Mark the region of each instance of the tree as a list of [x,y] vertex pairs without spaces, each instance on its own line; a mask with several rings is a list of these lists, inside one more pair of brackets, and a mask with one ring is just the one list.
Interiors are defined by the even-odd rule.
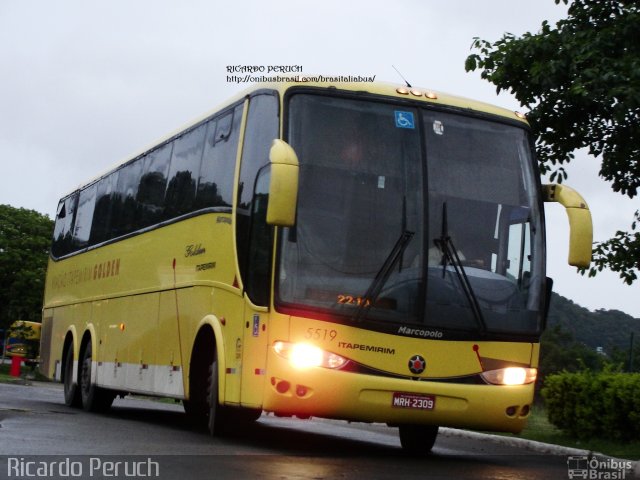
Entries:
[[0,328],[7,329],[16,320],[39,321],[41,314],[46,269],[53,228],[53,220],[35,211],[21,208],[15,208],[8,205],[0,205]]
[[566,370],[572,372],[581,371],[586,369],[596,371],[601,371],[605,362],[606,358],[596,353],[595,349],[590,348],[574,339],[571,333],[563,329],[559,324],[546,330],[541,337],[541,348],[539,366],[539,376],[543,377],[549,374],[555,373]]
[[[526,32],[520,38],[508,33],[494,43],[475,38],[471,47],[477,51],[466,59],[466,71],[481,69],[481,77],[497,86],[497,91],[509,90],[529,112],[527,116],[536,137],[536,148],[540,169],[543,174],[550,173],[550,180],[561,182],[568,177],[562,165],[573,160],[576,149],[586,148],[590,155],[602,157],[600,176],[610,183],[613,190],[631,198],[637,195],[640,184],[640,41],[640,4],[635,0],[573,0],[570,4],[567,18],[557,22],[553,29],[546,20],[537,34]],[[620,231],[610,240],[595,243],[590,277],[607,268],[618,273],[628,285],[636,280],[640,271],[640,211],[636,211],[629,232]],[[556,5],[561,2],[567,4],[569,0],[555,0]]]

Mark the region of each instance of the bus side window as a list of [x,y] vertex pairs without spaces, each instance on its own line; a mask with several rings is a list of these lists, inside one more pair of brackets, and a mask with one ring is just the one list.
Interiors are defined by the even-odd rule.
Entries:
[[204,124],[184,134],[175,140],[173,150],[169,172],[169,176],[165,199],[164,219],[170,219],[193,211],[196,192],[196,188],[204,144],[206,124]]
[[78,250],[88,246],[94,213],[97,187],[97,183],[95,183],[83,189],[80,193],[76,215],[73,238],[74,249]]
[[117,185],[118,175],[118,170],[101,179],[98,184],[96,197],[96,201],[91,229],[90,245],[94,245],[111,239],[111,218],[113,194]]
[[137,205],[136,199],[140,174],[143,162],[135,161],[127,164],[118,170],[118,177],[117,188],[113,194],[112,201],[111,239],[131,232],[136,229]]
[[[261,208],[253,203],[267,200],[257,192],[254,198],[254,190],[259,169],[269,163],[269,152],[273,139],[278,138],[279,125],[278,118],[278,97],[273,94],[259,94],[250,99],[248,116],[246,124],[238,190],[238,200],[236,218],[236,232],[238,259],[241,276],[250,299],[259,305],[265,305],[267,300],[262,292],[265,285],[257,285],[255,278],[250,283],[248,272],[256,265],[269,264],[271,245],[255,245],[253,254],[249,255],[250,236],[253,232],[258,242],[258,237],[264,239],[260,232],[265,228],[270,228],[260,223],[266,223],[266,216],[257,214]],[[268,256],[266,260],[258,257],[257,252]]]
[[270,176],[270,166],[265,166],[260,170],[256,182],[252,201],[251,220],[251,226],[249,239],[248,260],[249,267],[246,276],[246,291],[255,305],[268,305],[269,299],[269,280],[271,253],[273,242],[272,227],[266,221]]
[[143,228],[161,222],[164,205],[164,200],[167,183],[167,178],[172,151],[173,143],[168,143],[148,154],[144,157],[144,165],[138,188],[137,197],[137,202],[139,206],[139,211],[138,228]]
[[73,226],[75,218],[75,214],[79,192],[76,192],[60,201],[58,208],[54,229],[52,248],[52,253],[54,257],[60,257],[68,254],[72,252],[72,242]]
[[244,104],[240,104],[232,110],[209,122],[200,172],[196,197],[196,209],[215,207],[222,207],[231,208],[233,201],[233,193],[235,168],[241,121]]

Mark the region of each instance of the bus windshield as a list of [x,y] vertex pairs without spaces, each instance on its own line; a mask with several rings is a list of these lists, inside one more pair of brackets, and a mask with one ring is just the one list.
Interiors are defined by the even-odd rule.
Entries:
[[398,104],[344,97],[298,93],[289,98],[288,140],[299,156],[300,182],[296,226],[282,230],[277,278],[277,306],[339,322],[367,322],[406,331],[427,327],[446,332],[517,334],[536,335],[541,329],[544,268],[543,236],[531,150],[527,130],[514,125],[410,104]]

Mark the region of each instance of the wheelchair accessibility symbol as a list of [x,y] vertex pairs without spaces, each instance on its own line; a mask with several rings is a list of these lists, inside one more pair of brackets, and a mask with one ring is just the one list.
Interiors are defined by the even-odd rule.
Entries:
[[397,128],[415,129],[414,117],[412,112],[400,111],[395,111],[395,124]]

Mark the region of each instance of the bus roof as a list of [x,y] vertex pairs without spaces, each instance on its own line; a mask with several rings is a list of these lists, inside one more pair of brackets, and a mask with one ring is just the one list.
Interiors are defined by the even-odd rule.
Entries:
[[490,104],[459,96],[437,91],[422,87],[414,87],[386,82],[312,82],[302,81],[297,82],[267,83],[257,84],[242,93],[239,98],[259,89],[269,89],[276,90],[282,94],[291,88],[302,87],[307,87],[323,89],[333,89],[345,91],[364,93],[406,100],[409,99],[439,105],[453,107],[460,109],[495,115],[527,124],[523,114]]

